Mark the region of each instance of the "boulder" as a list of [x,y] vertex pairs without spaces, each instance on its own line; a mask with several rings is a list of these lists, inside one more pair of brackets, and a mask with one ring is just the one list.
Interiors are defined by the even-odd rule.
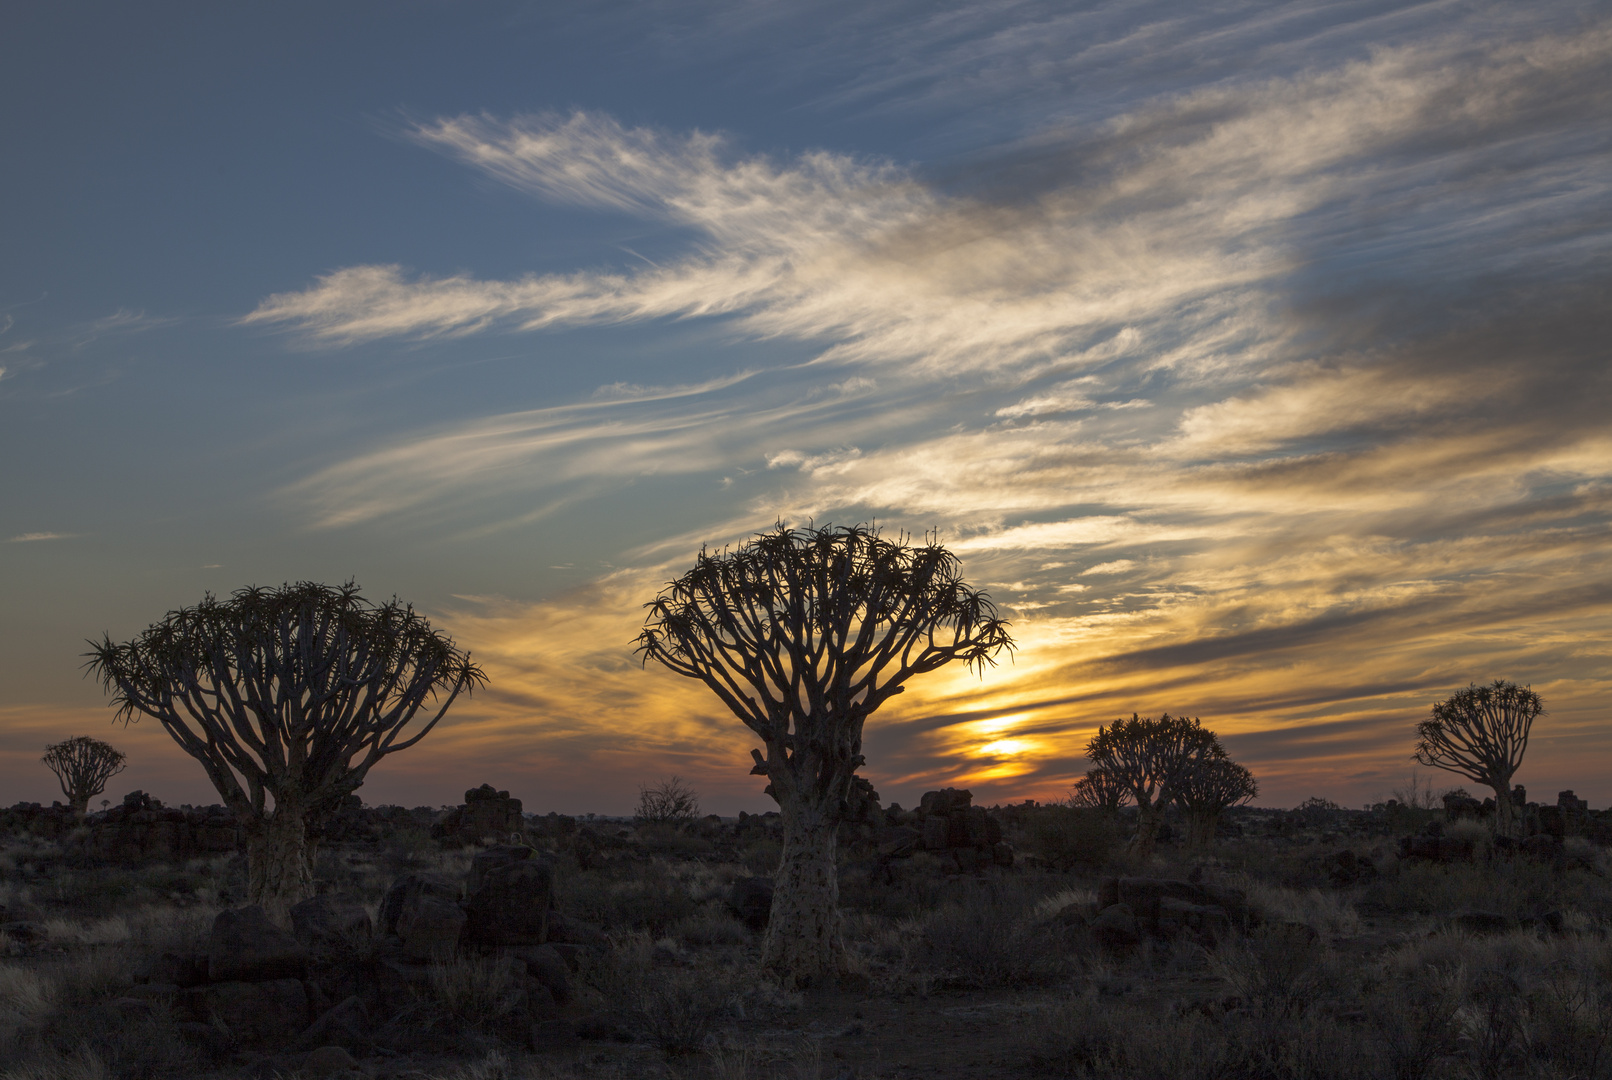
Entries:
[[569,967],[554,946],[545,944],[536,946],[517,946],[507,947],[500,952],[524,963],[528,975],[536,980],[549,991],[556,1003],[562,1006],[570,1002],[571,996],[569,984]]
[[1211,937],[1218,937],[1230,931],[1231,924],[1226,912],[1216,905],[1200,905],[1170,897],[1164,897],[1159,900],[1157,923],[1157,932],[1165,936],[1173,936],[1186,931]]
[[402,940],[405,956],[415,960],[447,961],[457,952],[467,924],[467,914],[459,904],[435,894],[421,892],[414,894],[406,900],[396,922],[396,933]]
[[311,1080],[325,1080],[332,1077],[338,1077],[360,1069],[359,1064],[346,1049],[338,1045],[325,1045],[310,1051],[303,1061],[300,1072]]
[[1135,913],[1127,904],[1119,903],[1104,908],[1089,922],[1089,931],[1094,942],[1102,948],[1111,952],[1125,952],[1137,946],[1141,940],[1141,933]]
[[503,845],[488,848],[479,852],[473,857],[466,881],[466,895],[472,895],[479,891],[489,874],[494,870],[530,859],[535,853],[533,848],[522,845]]
[[936,791],[927,792],[921,796],[919,811],[920,816],[926,818],[933,816],[945,817],[958,810],[965,810],[970,807],[972,798],[971,791],[948,788]]
[[924,837],[921,831],[909,826],[897,825],[880,829],[875,838],[880,856],[887,859],[904,858],[916,852],[922,844]]
[[221,912],[214,921],[208,943],[208,981],[216,983],[299,979],[306,973],[309,957],[308,950],[290,934],[272,922],[260,906],[250,906]]
[[363,1001],[359,996],[353,995],[346,998],[320,1015],[299,1039],[299,1045],[307,1047],[319,1047],[329,1045],[338,1045],[350,1050],[361,1049],[368,1042],[369,1017]]
[[225,1029],[245,1047],[283,1046],[291,1043],[309,1027],[310,1007],[303,983],[296,979],[285,978],[258,982],[226,981],[182,991],[181,1005],[196,1021]]
[[768,877],[752,877],[735,881],[730,888],[726,901],[728,909],[752,929],[760,930],[766,927],[769,921],[774,892],[774,881]]
[[932,816],[924,819],[923,823],[922,840],[924,849],[931,851],[941,851],[951,847],[950,822],[946,816]]
[[525,823],[521,801],[510,797],[508,791],[496,791],[488,784],[466,791],[464,804],[448,813],[432,827],[432,836],[452,842],[472,843],[491,838],[505,839],[524,830]]
[[298,903],[289,910],[295,938],[311,950],[321,952],[358,947],[372,936],[373,924],[366,908],[356,897],[345,894],[323,894]]
[[144,966],[136,977],[136,981],[154,984],[169,984],[184,988],[200,985],[207,981],[209,961],[206,953],[184,954],[165,952],[153,958]]
[[378,914],[379,932],[382,936],[398,934],[397,923],[405,906],[419,895],[429,895],[456,902],[459,896],[459,888],[441,875],[413,873],[400,876],[390,886],[381,903]]
[[527,859],[492,867],[482,875],[478,887],[467,897],[464,907],[468,920],[466,927],[467,940],[478,947],[493,947],[507,945],[536,945],[545,943],[547,917],[553,901],[553,867],[546,859]]

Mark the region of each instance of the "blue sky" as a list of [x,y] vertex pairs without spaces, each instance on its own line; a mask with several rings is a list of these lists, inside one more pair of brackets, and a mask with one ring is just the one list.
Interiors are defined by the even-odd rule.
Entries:
[[1548,698],[1523,781],[1607,801],[1612,436],[1607,358],[1612,169],[1612,21],[1592,3],[1017,4],[523,4],[35,5],[0,42],[7,245],[0,261],[0,560],[0,779],[21,798],[53,797],[37,753],[70,733],[108,736],[132,754],[126,781],[175,801],[209,801],[201,775],[152,724],[121,730],[77,665],[87,636],[130,637],[170,608],[251,583],[356,578],[372,595],[411,599],[485,661],[492,684],[420,747],[372,773],[370,800],[439,803],[486,779],[545,810],[624,810],[639,784],[674,771],[693,777],[715,809],[760,808],[743,731],[700,688],[638,668],[629,647],[644,602],[704,544],[734,542],[780,518],[938,531],[1015,620],[1019,657],[986,677],[938,674],[870,725],[868,773],[888,799],[961,782],[989,797],[1056,797],[1084,767],[1078,751],[1096,724],[1133,711],[1199,714],[1284,805],[1318,792],[1353,803],[1384,795],[1409,774],[1409,730],[1432,702],[1474,679],[1529,681]]

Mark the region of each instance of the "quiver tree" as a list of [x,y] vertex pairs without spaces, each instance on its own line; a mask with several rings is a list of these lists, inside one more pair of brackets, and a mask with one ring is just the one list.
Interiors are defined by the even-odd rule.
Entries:
[[112,695],[121,720],[153,716],[186,752],[198,761],[247,834],[249,900],[277,913],[312,894],[313,826],[362,784],[369,770],[386,755],[413,746],[437,724],[458,695],[486,680],[480,668],[413,609],[397,600],[371,605],[351,582],[337,588],[307,582],[275,588],[240,589],[223,601],[209,594],[197,606],[173,611],[132,641],[117,645],[107,635],[89,654],[89,667]]
[[779,804],[785,837],[763,952],[763,963],[794,984],[846,969],[837,899],[836,826],[845,810],[861,755],[863,722],[911,678],[959,660],[980,671],[1013,643],[988,596],[964,584],[956,556],[934,542],[920,546],[881,537],[875,527],[789,528],[780,523],[774,530],[714,555],[703,550],[689,573],[667,585],[651,604],[638,651],[679,674],[703,681],[762,741],[752,772],[768,777],[767,793]]
[[1130,797],[1129,788],[1117,775],[1099,768],[1090,770],[1072,787],[1068,801],[1071,806],[1082,808],[1103,810],[1111,813],[1117,811]]
[[1138,826],[1131,845],[1133,853],[1143,857],[1151,854],[1165,808],[1176,799],[1189,774],[1207,760],[1225,756],[1214,733],[1202,728],[1198,720],[1161,714],[1158,719],[1142,718],[1133,713],[1132,719],[1117,719],[1113,724],[1100,728],[1085,750],[1096,769],[1106,773],[1126,789],[1138,808]]
[[1209,756],[1188,772],[1177,789],[1176,801],[1187,818],[1189,843],[1202,846],[1213,840],[1220,816],[1226,808],[1245,803],[1258,795],[1258,782],[1247,768],[1224,757]]
[[101,794],[110,778],[124,769],[126,756],[109,744],[86,736],[78,736],[47,747],[41,761],[57,776],[62,791],[79,819],[85,818],[90,799]]
[[1529,688],[1498,679],[1489,686],[1471,685],[1432,707],[1430,718],[1419,722],[1414,760],[1425,766],[1442,768],[1494,789],[1496,808],[1495,829],[1498,835],[1513,836],[1515,819],[1511,783],[1525,752],[1533,720],[1544,712],[1542,699]]

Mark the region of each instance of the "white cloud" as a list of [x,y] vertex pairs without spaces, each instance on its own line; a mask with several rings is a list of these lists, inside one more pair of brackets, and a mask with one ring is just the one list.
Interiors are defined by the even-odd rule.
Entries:
[[8,543],[23,543],[73,538],[83,535],[75,533],[40,532],[28,532],[9,538]]

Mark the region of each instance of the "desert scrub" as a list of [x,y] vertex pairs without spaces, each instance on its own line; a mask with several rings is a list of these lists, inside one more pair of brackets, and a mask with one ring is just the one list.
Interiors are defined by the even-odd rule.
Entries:
[[612,933],[643,931],[658,937],[664,935],[671,926],[700,913],[701,907],[663,863],[653,862],[646,864],[614,865],[557,877],[558,907],[568,915],[595,924]]
[[609,956],[588,958],[579,974],[583,981],[600,995],[620,1019],[668,1055],[679,1056],[700,1052],[723,1021],[736,1015],[740,998],[735,988],[755,981],[752,973],[697,964],[686,966],[657,965],[657,952],[664,954],[645,934],[635,934],[618,941],[616,949]]
[[1062,926],[1039,917],[1036,908],[1040,897],[1017,882],[1002,880],[973,885],[928,915],[920,922],[921,962],[932,973],[978,986],[1046,985],[1070,973],[1073,942]]
[[1380,879],[1366,886],[1359,898],[1393,911],[1446,916],[1470,910],[1491,911],[1517,919],[1564,907],[1576,907],[1599,916],[1612,913],[1612,894],[1601,879],[1582,869],[1557,870],[1548,863],[1521,857],[1480,863],[1435,863],[1405,860],[1387,868]]
[[1101,868],[1114,860],[1125,840],[1126,828],[1112,812],[1098,809],[1054,805],[1036,808],[1022,827],[1026,850],[1047,860],[1054,868],[1065,871],[1077,868]]

